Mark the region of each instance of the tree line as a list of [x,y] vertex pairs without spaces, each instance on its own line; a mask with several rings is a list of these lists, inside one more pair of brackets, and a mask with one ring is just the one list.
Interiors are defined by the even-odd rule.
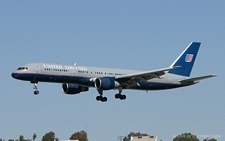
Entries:
[[[175,141],[200,141],[197,137],[196,135],[189,133],[185,133],[178,135],[172,140]],[[76,132],[71,135],[69,139],[71,140],[88,141],[88,139],[87,132],[83,130],[82,131]],[[54,132],[50,131],[43,136],[41,141],[59,141],[58,137],[57,139]],[[148,134],[144,133],[136,132],[138,133],[132,132],[127,135],[128,136],[123,136],[122,140],[125,141],[130,141],[131,137],[134,136],[139,136],[137,137],[144,136],[149,136]],[[31,139],[25,139],[23,135],[21,135],[20,134],[19,139],[9,139],[8,141],[35,141],[37,137],[36,133],[34,133]],[[217,141],[217,140],[213,138],[211,139],[207,139],[209,138],[202,140],[203,141]],[[0,138],[0,141],[5,141],[7,140],[4,140]],[[159,141],[163,141],[162,139]]]
[[[178,135],[172,140],[175,141],[200,141],[197,137],[197,136],[190,133],[185,133]],[[135,137],[144,136],[149,136],[148,134],[144,133],[136,132],[138,133],[132,132],[131,133],[124,137],[123,140],[124,141],[130,141],[132,135],[133,136],[137,136]],[[207,139],[209,138],[202,140],[204,141],[217,141],[217,140],[213,138],[211,139]],[[159,141],[163,141],[162,139]]]
[[[82,131],[77,132],[73,133],[69,139],[72,140],[87,141],[88,141],[87,134],[86,132],[82,130]],[[58,137],[57,139],[54,132],[51,131],[47,133],[43,136],[41,141],[59,141]],[[31,139],[25,139],[23,135],[21,135],[20,134],[19,139],[9,139],[8,141],[35,141],[37,137],[37,135],[38,134],[34,133]],[[6,141],[6,140],[0,138],[0,141]]]

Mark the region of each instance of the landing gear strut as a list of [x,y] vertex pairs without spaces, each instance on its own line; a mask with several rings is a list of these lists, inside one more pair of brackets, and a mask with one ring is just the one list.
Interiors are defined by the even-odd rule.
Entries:
[[37,83],[39,82],[34,82],[34,86],[33,89],[35,89],[34,94],[37,95],[39,94],[39,92],[37,88]]
[[97,89],[99,94],[101,95],[99,96],[97,96],[96,99],[97,101],[106,102],[107,101],[107,97],[103,97],[103,91],[99,89]]
[[126,95],[121,94],[122,92],[122,88],[117,89],[119,90],[119,93],[117,94],[115,94],[115,98],[117,99],[124,100],[126,99]]

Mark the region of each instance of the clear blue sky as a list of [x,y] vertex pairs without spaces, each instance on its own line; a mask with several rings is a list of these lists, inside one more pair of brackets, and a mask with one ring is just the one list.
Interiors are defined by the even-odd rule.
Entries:
[[[0,83],[0,138],[7,140],[11,138],[16,140],[21,134],[30,139],[35,132],[38,136],[36,140],[41,140],[43,135],[52,130],[59,139],[69,139],[70,135],[78,131],[87,129],[89,141],[117,141],[117,136],[125,136],[132,132],[141,132],[157,136],[164,141],[172,140],[174,135],[189,132],[198,135],[221,135],[219,141],[225,141],[225,96],[224,92],[225,74],[224,58],[225,50],[225,1],[197,1],[193,0],[185,1],[151,1],[147,0],[139,1],[130,0],[116,1],[103,0],[95,1],[21,1],[2,1],[0,7],[0,62],[1,66]],[[115,90],[104,92],[108,99],[106,103],[97,102],[95,99],[98,94],[95,88],[88,92],[72,96],[66,95],[61,92],[61,84],[39,83],[40,94],[36,97],[33,93],[33,87],[30,83],[16,80],[11,77],[11,73],[20,65],[32,62],[42,62],[72,64],[108,67],[147,70],[162,68],[169,66],[191,41],[198,41],[202,42],[199,54],[192,72],[192,77],[210,74],[219,74],[216,78],[205,80],[198,84],[190,87],[164,91],[149,91],[151,92],[126,90],[122,93],[127,94],[127,100],[123,101],[114,99]]]

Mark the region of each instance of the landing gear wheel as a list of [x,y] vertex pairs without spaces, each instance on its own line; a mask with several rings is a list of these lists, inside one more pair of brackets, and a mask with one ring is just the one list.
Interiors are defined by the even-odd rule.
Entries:
[[118,88],[119,92],[118,94],[115,94],[115,98],[117,99],[124,100],[126,99],[126,95],[122,95],[121,92],[122,94],[122,87],[120,87]]
[[126,99],[126,95],[121,95],[120,100],[125,100]]
[[97,90],[100,95],[101,96],[97,96],[96,99],[97,101],[106,102],[107,101],[107,97],[103,97],[103,90],[99,89],[97,89]]
[[117,99],[121,97],[121,94],[115,94],[115,98]]
[[37,83],[39,82],[35,81],[31,81],[31,83],[35,84],[34,85],[33,89],[35,89],[34,94],[37,95],[39,94],[39,92],[37,88]]
[[38,89],[37,91],[36,89],[34,92],[35,95],[38,95],[39,93]]
[[106,102],[107,101],[107,97],[102,97],[101,102]]
[[115,94],[115,98],[117,99],[124,100],[126,99],[126,95],[119,94]]
[[102,100],[102,96],[97,96],[96,99],[98,101]]
[[97,96],[96,99],[97,101],[106,102],[107,101],[107,97]]

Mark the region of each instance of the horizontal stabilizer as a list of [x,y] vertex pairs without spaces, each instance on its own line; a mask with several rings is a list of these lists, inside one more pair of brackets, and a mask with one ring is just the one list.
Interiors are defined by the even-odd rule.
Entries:
[[179,83],[184,83],[182,84],[187,83],[196,83],[201,80],[213,77],[218,76],[214,74],[212,75],[203,76],[199,77],[191,78],[179,81],[181,82]]

